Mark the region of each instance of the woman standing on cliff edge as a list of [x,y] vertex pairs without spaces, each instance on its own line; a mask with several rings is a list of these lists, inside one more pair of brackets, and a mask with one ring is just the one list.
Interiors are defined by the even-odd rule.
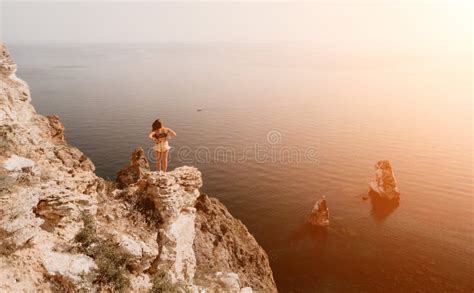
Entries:
[[158,119],[153,122],[152,126],[152,130],[148,137],[153,140],[154,140],[155,144],[154,148],[156,156],[156,163],[157,171],[167,172],[168,155],[170,147],[168,143],[169,137],[176,136],[176,132],[169,128],[164,127],[160,119]]

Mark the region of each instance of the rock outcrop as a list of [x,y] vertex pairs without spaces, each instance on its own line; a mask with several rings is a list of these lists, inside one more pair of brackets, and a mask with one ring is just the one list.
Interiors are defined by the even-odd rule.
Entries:
[[47,116],[50,126],[52,139],[53,141],[54,142],[58,144],[62,144],[66,143],[64,133],[64,126],[61,122],[58,115],[50,115],[48,116]]
[[158,234],[158,242],[160,246],[158,258],[155,264],[158,266],[151,269],[165,271],[172,282],[181,282],[185,284],[193,284],[193,281],[196,268],[196,257],[192,246],[195,238],[195,217],[196,211],[195,207],[196,200],[199,195],[199,189],[202,185],[200,173],[197,169],[190,167],[181,167],[167,174],[161,173],[151,173],[147,174],[140,185],[138,192],[151,199],[154,203],[160,219]]
[[375,180],[369,183],[369,188],[370,186],[369,193],[381,199],[393,201],[398,201],[400,197],[400,193],[398,189],[397,184],[390,162],[387,160],[381,160],[375,164]]
[[312,225],[320,227],[328,227],[329,225],[329,208],[328,208],[325,196],[321,196],[323,197],[317,201],[313,207],[309,219],[309,223]]
[[0,130],[2,134],[0,141],[0,292],[23,291],[108,291],[129,290],[135,292],[157,291],[228,292],[276,291],[267,255],[241,222],[232,217],[225,207],[216,200],[199,193],[202,182],[200,171],[192,167],[182,167],[167,173],[151,172],[143,150],[138,147],[132,155],[129,166],[119,172],[117,182],[108,182],[95,175],[93,163],[79,150],[67,144],[64,134],[64,127],[57,116],[44,117],[36,113],[30,102],[30,94],[27,84],[15,76],[16,66],[4,46],[0,44]]
[[142,178],[145,173],[150,172],[150,167],[145,155],[145,153],[142,147],[136,147],[136,148],[130,157],[129,165],[125,167],[117,173],[116,183],[117,181],[119,188],[123,188],[135,183],[141,178]]
[[209,197],[202,193],[199,197],[195,206],[197,211],[196,218],[196,237],[194,243],[194,249],[196,252],[197,270],[196,274],[199,280],[199,284],[204,285],[208,283],[207,279],[209,279],[208,271],[223,272],[234,272],[239,276],[238,281],[241,287],[250,287],[260,292],[272,292],[276,291],[274,282],[266,253],[258,244],[254,238],[240,221],[232,217],[224,205],[214,198]]

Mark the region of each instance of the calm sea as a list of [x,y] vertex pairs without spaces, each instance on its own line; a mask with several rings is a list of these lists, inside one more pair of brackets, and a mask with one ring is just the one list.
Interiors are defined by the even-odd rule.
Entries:
[[[203,191],[220,199],[237,218],[241,219],[268,253],[278,287],[281,292],[470,292],[474,289],[472,134],[472,60],[468,57],[436,53],[412,54],[393,52],[332,51],[313,47],[301,48],[289,45],[176,44],[158,45],[118,45],[15,46],[10,48],[19,66],[18,75],[30,84],[34,106],[40,114],[57,113],[65,125],[68,141],[86,153],[95,163],[98,175],[113,179],[117,170],[127,163],[130,152],[139,144],[148,150],[152,145],[147,136],[154,119],[158,117],[179,134],[172,141],[171,169],[183,165],[194,165],[201,170],[204,180]],[[362,199],[373,173],[373,165],[380,159],[390,159],[402,192],[400,205],[396,208],[380,211]],[[331,225],[327,233],[316,231],[304,223],[314,203],[322,195],[326,195],[331,215]]]

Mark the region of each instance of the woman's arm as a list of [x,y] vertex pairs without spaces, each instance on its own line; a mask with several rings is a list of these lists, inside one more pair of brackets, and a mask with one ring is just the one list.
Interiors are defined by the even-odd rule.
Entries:
[[176,132],[169,128],[167,128],[167,130],[171,137],[172,136],[176,136],[177,135]]
[[150,132],[151,133],[147,136],[151,139],[154,140],[153,134],[154,136],[154,131]]

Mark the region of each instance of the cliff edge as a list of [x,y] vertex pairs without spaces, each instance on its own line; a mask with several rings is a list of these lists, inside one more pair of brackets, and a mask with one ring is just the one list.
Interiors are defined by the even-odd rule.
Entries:
[[16,66],[4,45],[0,44],[0,193],[0,291],[16,291],[73,292],[82,290],[103,292],[112,291],[155,292],[248,292],[256,291],[277,292],[266,254],[243,224],[234,218],[219,201],[199,192],[202,183],[201,174],[196,168],[183,166],[165,174],[150,171],[145,157],[140,158],[140,148],[133,154],[128,169],[135,172],[131,177],[127,171],[118,174],[127,181],[125,185],[109,182],[95,175],[93,163],[78,149],[66,143],[64,129],[57,115],[45,117],[36,113],[31,101],[28,85],[15,76]]

